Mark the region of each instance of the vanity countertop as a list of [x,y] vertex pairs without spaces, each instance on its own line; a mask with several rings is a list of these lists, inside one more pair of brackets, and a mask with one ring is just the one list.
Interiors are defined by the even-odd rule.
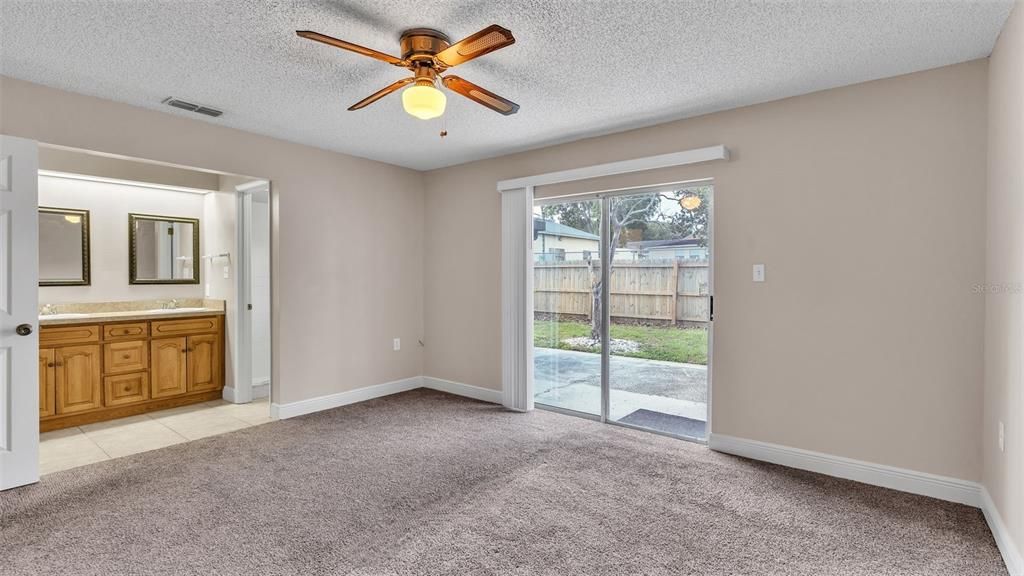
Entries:
[[[218,315],[224,315],[226,306],[223,300],[191,298],[172,300],[147,300],[108,302],[48,304],[40,307],[39,326],[67,325],[74,324],[170,319]],[[164,307],[173,304],[171,308]]]
[[190,307],[192,308],[121,311],[108,311],[89,313],[75,313],[39,315],[39,326],[67,325],[74,324],[112,322],[139,320],[150,320],[173,319],[188,317],[196,317],[226,314],[223,309]]

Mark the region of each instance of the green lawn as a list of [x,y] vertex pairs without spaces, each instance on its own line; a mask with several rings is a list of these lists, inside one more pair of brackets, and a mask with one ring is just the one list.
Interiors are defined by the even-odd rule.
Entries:
[[[699,328],[677,328],[673,327],[624,325],[612,324],[610,331],[611,338],[638,341],[641,346],[640,352],[621,355],[649,359],[707,365],[707,331]],[[590,325],[582,322],[556,322],[548,320],[534,320],[534,343],[536,347],[568,349],[574,349],[561,341],[567,338],[590,336]]]

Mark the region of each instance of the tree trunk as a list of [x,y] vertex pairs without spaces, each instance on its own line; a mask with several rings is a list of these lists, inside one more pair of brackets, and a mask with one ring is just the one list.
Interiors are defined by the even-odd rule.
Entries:
[[[601,340],[601,323],[603,316],[603,309],[601,300],[602,284],[601,276],[599,276],[593,281],[592,294],[591,338],[596,341]],[[601,261],[602,271],[604,266],[608,266],[610,280],[613,269],[611,264],[614,260],[615,252],[621,235],[622,225],[613,220],[611,223],[612,231],[612,235],[608,251],[608,263]]]
[[[656,203],[660,202],[660,196],[655,195],[645,200],[640,199],[627,200],[625,207],[620,210],[616,204],[612,205],[609,225],[611,229],[610,240],[608,248],[608,261],[600,264],[608,267],[608,275],[609,281],[614,270],[612,265],[621,234],[623,228],[635,222],[642,222],[641,216],[648,212]],[[601,278],[593,279],[593,297],[591,323],[591,339],[600,340],[601,334],[600,330],[603,313],[601,299],[602,285]],[[645,207],[642,202],[648,202]]]

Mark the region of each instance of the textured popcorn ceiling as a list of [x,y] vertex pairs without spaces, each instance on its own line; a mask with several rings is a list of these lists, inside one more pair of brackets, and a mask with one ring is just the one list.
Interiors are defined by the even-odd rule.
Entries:
[[[1012,6],[1011,0],[932,2],[904,1],[798,1],[794,2],[513,0],[202,1],[0,1],[0,74],[412,168],[428,169],[739,106],[976,59],[988,55]],[[397,55],[401,30],[421,26],[438,28],[458,40],[494,22],[512,30],[518,43],[454,69],[458,75],[522,104],[519,114],[505,118],[449,91],[445,120],[420,121],[402,112],[400,94],[394,94],[357,113],[345,111],[349,105],[405,75],[406,70],[296,37],[295,29],[311,29]],[[212,119],[159,104],[169,95],[225,110],[223,117]],[[450,134],[445,140],[438,137],[443,126]]]

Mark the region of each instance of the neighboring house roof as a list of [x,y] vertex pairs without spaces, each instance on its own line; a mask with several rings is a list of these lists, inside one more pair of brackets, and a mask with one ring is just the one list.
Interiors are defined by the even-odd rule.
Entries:
[[552,220],[535,218],[534,221],[534,227],[538,234],[543,234],[553,236],[558,236],[569,237],[600,241],[600,237],[596,235],[559,223]]
[[640,250],[644,249],[668,247],[693,247],[700,246],[701,242],[699,238],[689,238],[662,240],[635,241],[627,242],[626,247]]

